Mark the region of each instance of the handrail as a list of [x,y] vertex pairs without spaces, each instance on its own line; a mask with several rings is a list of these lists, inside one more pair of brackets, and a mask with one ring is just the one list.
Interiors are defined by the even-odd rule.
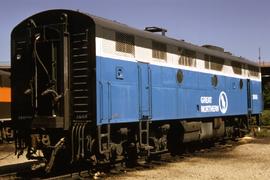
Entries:
[[99,81],[99,90],[100,88],[99,94],[100,92],[99,97],[99,99],[100,103],[99,101],[100,105],[100,123],[102,123],[103,117],[103,86],[102,82]]
[[149,105],[149,119],[153,118],[152,117],[152,71],[150,67],[148,65],[148,84],[149,88],[148,91],[149,89],[148,96],[149,96],[148,99],[149,103],[148,101]]
[[107,82],[108,86],[108,121],[112,120],[112,102],[111,87],[111,82],[109,81]]

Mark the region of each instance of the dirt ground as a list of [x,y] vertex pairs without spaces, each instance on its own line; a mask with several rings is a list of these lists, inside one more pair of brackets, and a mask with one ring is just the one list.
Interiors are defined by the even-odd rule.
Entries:
[[152,169],[135,171],[128,172],[123,175],[107,178],[108,179],[117,180],[121,179],[126,180],[164,180],[164,179],[181,180],[220,180],[245,180],[249,179],[256,180],[270,180],[270,138],[256,138],[246,137],[230,146],[217,150],[211,150],[208,152],[200,152],[185,158],[177,160],[172,163],[166,163],[165,165],[161,165]]
[[1,172],[1,167],[3,166],[15,164],[26,162],[29,161],[25,158],[25,154],[24,154],[18,158],[17,157],[15,154],[15,145],[12,143],[3,143],[5,144],[0,144],[0,170]]
[[[245,180],[249,179],[270,180],[270,137],[259,138],[245,137],[234,143],[226,145],[222,148],[214,147],[208,150],[202,150],[183,158],[178,157],[172,162],[165,163],[161,165],[154,165],[152,168],[128,171],[119,175],[106,177],[105,179],[120,180],[118,179],[129,180],[150,180],[152,179],[157,180],[172,179],[191,180],[196,179],[203,180],[216,179],[214,180],[241,179]],[[27,161],[24,156],[23,156],[18,159],[14,154],[14,144],[0,144],[0,169],[6,165],[22,163]]]

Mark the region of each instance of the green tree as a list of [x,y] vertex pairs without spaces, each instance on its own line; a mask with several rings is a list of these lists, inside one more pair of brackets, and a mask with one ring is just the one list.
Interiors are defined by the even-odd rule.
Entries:
[[264,99],[264,107],[268,109],[270,108],[270,87],[269,86],[265,86],[263,93]]

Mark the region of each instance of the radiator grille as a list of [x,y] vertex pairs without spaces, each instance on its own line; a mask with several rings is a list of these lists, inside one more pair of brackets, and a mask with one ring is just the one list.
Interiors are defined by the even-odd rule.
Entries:
[[123,52],[130,54],[134,56],[135,52],[135,49],[134,36],[122,33],[116,33],[116,51]]
[[165,44],[158,42],[152,41],[152,57],[154,58],[166,60],[167,59],[167,55],[166,53],[167,49],[166,44]]

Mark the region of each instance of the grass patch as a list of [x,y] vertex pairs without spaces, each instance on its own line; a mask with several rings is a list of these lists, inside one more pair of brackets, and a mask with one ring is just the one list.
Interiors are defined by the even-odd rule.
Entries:
[[254,135],[257,137],[270,137],[270,129],[266,128],[261,128],[259,132],[257,128],[256,131]]
[[262,125],[270,125],[270,110],[264,110],[262,113],[261,119],[262,123]]

